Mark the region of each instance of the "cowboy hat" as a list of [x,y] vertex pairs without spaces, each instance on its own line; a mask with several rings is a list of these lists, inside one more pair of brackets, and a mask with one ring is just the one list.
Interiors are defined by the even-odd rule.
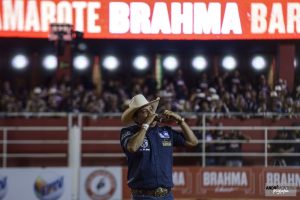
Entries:
[[133,120],[133,116],[136,111],[141,108],[146,106],[151,105],[153,106],[153,112],[156,112],[160,98],[159,97],[154,100],[149,102],[142,94],[137,94],[139,95],[134,96],[130,101],[128,105],[128,107],[123,113],[121,117],[121,121],[126,124],[128,124],[132,122]]

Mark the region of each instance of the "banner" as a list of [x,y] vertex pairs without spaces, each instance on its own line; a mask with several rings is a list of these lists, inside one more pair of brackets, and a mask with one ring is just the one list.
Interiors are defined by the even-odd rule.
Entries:
[[70,170],[66,168],[31,168],[27,169],[21,168],[10,168],[6,169],[0,169],[0,200],[16,200],[20,199],[33,200],[71,200],[71,179]]
[[[176,199],[192,199],[201,197],[219,199],[261,199],[265,199],[267,200],[276,199],[295,200],[300,198],[300,173],[299,168],[292,168],[284,167],[286,168],[267,167],[269,168],[261,167],[243,167],[239,168],[235,167],[173,167],[173,180],[174,186],[172,190]],[[130,199],[130,191],[124,180],[123,195],[123,199]],[[123,168],[123,179],[126,180],[127,169]]]
[[50,1],[42,0],[0,0],[0,37],[47,38],[49,33],[49,25],[52,23],[65,23],[73,25],[73,30],[84,32],[84,38],[103,39],[164,39],[187,40],[231,40],[235,39],[239,40],[256,39],[300,39],[300,2],[293,0],[234,0],[230,1],[224,0],[178,0],[174,1],[166,0],[157,1],[147,0],[76,0],[54,0]]
[[[173,180],[174,186],[172,190],[176,199],[195,199],[201,197],[219,199],[264,199],[269,200],[273,199],[298,200],[300,196],[300,173],[299,168],[279,167],[242,167],[238,168],[234,167],[206,167],[204,168],[195,166],[193,167],[174,167],[173,172]],[[71,188],[71,168],[8,168],[0,170],[0,200],[16,200],[20,199],[31,200],[72,200],[72,193]],[[131,199],[131,195],[130,190],[127,185],[127,167],[111,167],[82,167],[80,171],[79,190],[80,195],[79,200],[120,200]]]

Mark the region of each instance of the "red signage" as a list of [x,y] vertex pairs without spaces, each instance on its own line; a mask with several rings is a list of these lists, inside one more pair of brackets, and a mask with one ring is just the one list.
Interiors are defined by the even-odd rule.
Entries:
[[[206,198],[245,199],[249,198],[254,199],[264,199],[268,200],[275,199],[291,199],[289,200],[299,199],[300,193],[300,170],[295,168],[257,167],[244,167],[240,168],[230,167],[208,167],[204,168],[200,167],[174,167],[173,172],[173,180],[174,186],[172,190],[176,199],[182,198],[186,199],[204,197]],[[130,199],[131,194],[126,182],[127,168],[123,168],[123,195],[124,199]],[[279,189],[275,190],[273,189],[279,186],[282,187],[287,187],[290,191],[287,192],[283,198],[279,192],[285,192]],[[266,187],[267,187],[272,188],[270,192]],[[290,190],[291,187],[294,191]]]
[[122,39],[161,39],[194,40],[265,39],[300,39],[300,2],[296,0],[234,0],[230,1],[224,0],[177,0],[175,1],[165,0],[156,1],[150,0],[53,0],[0,0],[0,37],[47,38],[49,33],[49,25],[52,23],[65,23],[72,24],[75,30],[84,32],[85,38],[104,39],[111,38]]
[[201,168],[197,176],[196,189],[196,193],[200,195],[207,195],[209,194],[215,196],[219,196],[221,197],[229,194],[233,196],[251,196],[255,195],[255,174],[252,168],[236,168],[238,169],[230,168]]

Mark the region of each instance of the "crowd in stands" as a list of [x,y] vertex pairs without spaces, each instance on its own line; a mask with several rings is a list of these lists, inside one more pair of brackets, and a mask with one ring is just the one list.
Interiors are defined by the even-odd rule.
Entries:
[[11,81],[4,81],[1,83],[0,96],[0,112],[77,112],[100,113],[108,112],[113,113],[122,112],[131,97],[136,94],[142,93],[149,99],[153,99],[159,95],[161,98],[160,105],[161,109],[171,109],[180,112],[189,112],[222,113],[226,114],[239,112],[244,113],[264,113],[268,112],[292,114],[295,113],[300,113],[300,86],[295,86],[294,90],[290,91],[285,80],[279,79],[274,81],[273,85],[268,84],[267,78],[262,74],[257,82],[250,82],[243,78],[237,70],[233,72],[214,77],[203,72],[192,86],[187,84],[188,77],[183,76],[182,70],[178,70],[175,76],[171,78],[164,78],[159,86],[154,76],[150,75],[143,78],[132,78],[130,82],[125,83],[121,80],[106,80],[103,84],[101,92],[93,87],[87,87],[83,84],[77,84],[72,88],[68,82],[63,81],[59,83],[55,83],[48,86],[41,85],[37,85],[27,90],[12,87]]
[[[260,75],[259,81],[251,82],[242,77],[238,71],[230,73],[225,73],[221,76],[212,77],[205,73],[202,73],[194,85],[188,85],[188,76],[186,78],[180,69],[173,78],[164,78],[160,85],[152,74],[142,78],[132,78],[130,82],[122,80],[104,80],[101,88],[84,84],[76,84],[72,87],[73,84],[67,79],[58,83],[53,83],[48,86],[42,85],[37,85],[28,89],[14,87],[11,82],[5,81],[1,83],[0,94],[0,112],[4,113],[11,112],[28,112],[32,113],[41,112],[72,112],[76,113],[83,112],[99,114],[104,113],[120,113],[125,109],[131,97],[142,92],[149,100],[154,99],[158,96],[161,97],[159,110],[168,109],[179,112],[208,113],[214,114],[221,113],[228,115],[232,113],[243,113],[244,118],[246,113],[262,114],[271,113],[292,115],[295,113],[300,113],[300,85],[295,87],[293,90],[287,87],[287,82],[281,79],[275,80],[273,84],[268,83],[267,79],[264,75]],[[205,134],[206,145],[205,151],[208,153],[216,153],[231,152],[236,153],[242,151],[242,142],[215,143],[210,143],[211,141],[232,140],[244,140],[249,141],[251,138],[241,133],[241,131],[227,131],[218,130],[214,131],[207,131]],[[223,156],[208,156],[206,159],[206,165],[211,166],[242,166],[244,165],[242,156],[225,157]],[[268,151],[271,153],[300,153],[299,142],[294,144],[286,143],[277,143],[270,145]],[[300,140],[300,135],[299,130],[290,132],[282,131],[278,131],[278,135],[272,139],[291,140]],[[273,161],[281,165],[300,165],[299,161],[294,159],[294,157],[279,157]],[[202,153],[202,145],[200,142],[198,151]],[[198,132],[197,138],[202,139],[202,133]]]

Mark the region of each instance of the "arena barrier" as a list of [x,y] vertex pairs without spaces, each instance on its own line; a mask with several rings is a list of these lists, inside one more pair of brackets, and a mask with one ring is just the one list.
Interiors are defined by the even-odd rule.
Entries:
[[[77,115],[68,114],[60,116],[48,115],[44,116],[40,114],[36,116],[31,115],[23,116],[6,116],[0,119],[1,141],[0,148],[2,169],[0,171],[0,199],[6,200],[23,199],[44,199],[53,195],[55,200],[89,200],[104,200],[109,199],[113,200],[130,199],[130,192],[126,184],[126,159],[120,147],[119,140],[119,132],[122,126],[118,118]],[[273,167],[269,161],[270,157],[283,156],[279,153],[269,153],[267,148],[277,130],[299,130],[299,126],[292,126],[292,123],[299,122],[299,116],[292,118],[273,119],[269,118],[265,119],[258,118],[243,120],[235,118],[224,119],[220,118],[214,120],[210,126],[200,126],[196,124],[195,118],[188,119],[193,129],[205,132],[211,130],[240,130],[247,134],[251,134],[252,138],[246,148],[236,155],[247,157],[254,161],[259,160],[263,161],[258,164],[254,162],[252,166],[239,168],[215,167],[205,167],[205,162],[197,165],[197,160],[211,156],[233,156],[233,153],[227,152],[217,154],[180,150],[174,151],[174,168],[173,179],[175,186],[173,191],[177,199],[203,200],[208,199],[299,199],[300,172],[299,167],[294,168],[284,167]],[[287,155],[299,159],[298,153],[291,153]],[[203,148],[208,141],[199,139]],[[222,128],[216,125],[220,120],[223,124]],[[205,125],[206,118],[203,114],[202,119]],[[292,141],[279,141],[299,143],[298,140]],[[260,146],[251,147],[252,144]],[[100,166],[112,166],[110,167],[98,167]],[[291,195],[283,197],[279,195]]]
[[[71,200],[117,200],[130,199],[130,191],[127,186],[126,176],[127,168],[123,167],[110,166],[108,167],[82,167],[79,171],[79,182],[74,181],[71,168],[12,168],[0,169],[0,200],[26,199]],[[173,178],[174,185],[173,192],[176,199],[199,199],[270,199],[282,199],[286,200],[291,199],[299,199],[300,195],[300,172],[299,168],[246,167],[238,168],[218,167],[174,167]],[[77,184],[78,190],[73,191],[74,184]]]

